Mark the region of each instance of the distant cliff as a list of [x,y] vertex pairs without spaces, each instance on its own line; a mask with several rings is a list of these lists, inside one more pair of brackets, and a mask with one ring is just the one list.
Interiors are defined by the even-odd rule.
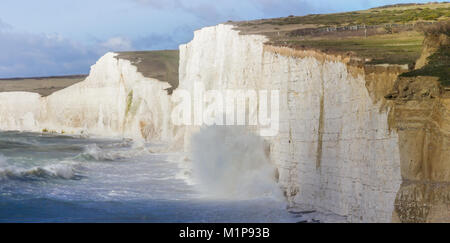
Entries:
[[34,93],[20,92],[10,92],[0,93],[0,130],[14,130],[40,132],[50,132],[70,134],[78,134],[107,137],[125,137],[139,140],[156,141],[170,141],[175,137],[170,120],[171,100],[167,91],[173,87],[168,81],[145,77],[129,60],[117,58],[118,54],[108,53],[99,60],[93,67],[88,77],[83,81],[45,97]]

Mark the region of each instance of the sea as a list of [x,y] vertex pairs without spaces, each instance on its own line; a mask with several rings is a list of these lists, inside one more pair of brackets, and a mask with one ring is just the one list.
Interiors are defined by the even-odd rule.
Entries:
[[212,195],[197,181],[193,179],[191,162],[184,159],[185,154],[174,152],[160,152],[163,145],[155,144],[138,143],[125,139],[84,138],[86,137],[20,132],[0,132],[0,223],[20,223],[24,222],[41,223],[208,223],[288,223],[297,221],[295,215],[288,212],[286,200],[265,195],[260,197],[244,198]]

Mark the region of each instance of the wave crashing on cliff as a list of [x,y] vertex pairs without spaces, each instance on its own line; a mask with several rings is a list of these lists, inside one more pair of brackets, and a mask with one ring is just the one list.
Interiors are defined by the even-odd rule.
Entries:
[[192,137],[193,179],[198,184],[199,188],[207,194],[217,198],[240,199],[251,199],[268,197],[277,200],[284,199],[283,194],[277,182],[277,171],[274,165],[270,163],[268,156],[269,147],[262,138],[247,131],[244,128],[236,126],[212,126],[203,128]]

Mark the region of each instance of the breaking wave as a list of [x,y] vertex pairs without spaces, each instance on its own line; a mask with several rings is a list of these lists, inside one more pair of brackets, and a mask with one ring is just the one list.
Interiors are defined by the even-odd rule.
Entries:
[[6,158],[0,154],[0,180],[26,180],[49,179],[56,179],[73,180],[80,179],[81,175],[79,174],[78,165],[74,163],[70,162],[61,162],[61,163],[44,166],[38,166],[30,168],[21,168],[9,165]]
[[83,153],[78,156],[87,160],[102,161],[115,161],[134,157],[135,156],[140,155],[146,152],[145,146],[134,145],[130,146],[127,142],[123,144],[118,144],[121,146],[114,146],[110,145],[101,147],[96,144],[91,144],[86,146]]

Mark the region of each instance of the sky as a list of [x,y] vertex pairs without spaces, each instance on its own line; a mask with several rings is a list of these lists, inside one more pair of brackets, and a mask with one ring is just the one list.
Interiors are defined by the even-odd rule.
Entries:
[[343,1],[331,0],[75,0],[0,0],[0,78],[50,76],[58,75],[87,74],[96,60],[109,51],[177,49],[179,45],[190,41],[193,37],[193,30],[232,20],[236,21],[290,16],[294,15],[299,16],[308,14],[342,12],[366,9],[388,4],[415,2],[430,2],[419,0],[347,0]]

